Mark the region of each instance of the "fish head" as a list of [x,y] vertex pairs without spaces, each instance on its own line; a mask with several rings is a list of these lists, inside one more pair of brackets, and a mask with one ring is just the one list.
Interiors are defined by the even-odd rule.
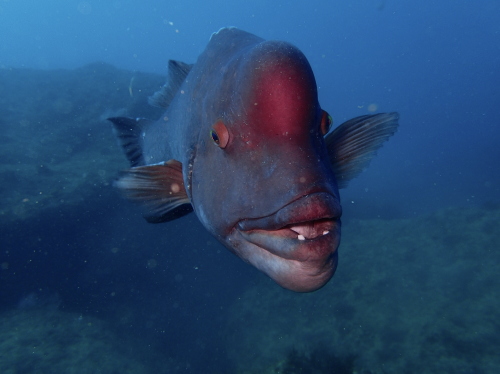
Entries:
[[250,48],[234,58],[221,72],[220,80],[213,84],[213,95],[206,99],[202,129],[191,171],[190,189],[192,204],[197,215],[208,230],[235,254],[264,272],[284,288],[300,292],[313,291],[323,286],[334,274],[337,264],[337,250],[340,241],[341,209],[337,184],[329,160],[324,139],[332,120],[319,104],[315,79],[306,57],[295,47],[285,42],[265,41]]

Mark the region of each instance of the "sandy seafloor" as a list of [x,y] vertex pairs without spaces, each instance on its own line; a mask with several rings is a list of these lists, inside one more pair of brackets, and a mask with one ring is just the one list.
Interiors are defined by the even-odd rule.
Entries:
[[[209,268],[201,292],[194,283],[183,289],[192,270],[158,270],[170,256],[168,252],[142,254],[141,247],[132,238],[137,228],[122,217],[135,211],[118,198],[110,183],[127,165],[104,119],[113,115],[158,116],[160,112],[147,106],[145,98],[163,82],[163,77],[118,70],[108,65],[95,64],[73,71],[42,71],[8,69],[0,70],[0,123],[2,127],[0,155],[0,267],[0,373],[333,373],[500,373],[500,226],[500,205],[494,203],[473,207],[451,207],[411,219],[350,219],[344,222],[339,267],[333,280],[325,288],[310,294],[298,294],[281,289],[264,276],[250,270],[232,291],[219,291],[247,266],[230,258],[236,270]],[[208,253],[225,251],[200,230],[200,252],[177,254],[178,262],[212,258]],[[183,235],[194,235],[185,226],[193,217],[174,226]],[[144,252],[151,239],[144,233]]]

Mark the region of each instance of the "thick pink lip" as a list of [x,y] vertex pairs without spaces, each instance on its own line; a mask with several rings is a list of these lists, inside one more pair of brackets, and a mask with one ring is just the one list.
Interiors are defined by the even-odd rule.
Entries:
[[241,220],[237,225],[239,230],[246,231],[257,229],[274,230],[295,224],[306,222],[315,221],[323,219],[331,219],[335,220],[340,218],[341,214],[341,208],[338,199],[329,193],[323,192],[319,192],[303,196],[286,205],[271,215],[259,218]]
[[328,193],[320,192],[304,196],[292,202],[271,215],[255,219],[246,219],[239,222],[237,228],[245,240],[275,255],[288,260],[321,262],[330,256],[338,247],[340,235],[340,221],[341,209],[337,198]]

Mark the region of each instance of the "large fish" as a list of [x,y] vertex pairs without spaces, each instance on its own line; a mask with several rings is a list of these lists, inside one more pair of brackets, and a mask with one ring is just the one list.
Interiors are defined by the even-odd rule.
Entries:
[[163,116],[157,121],[119,117],[109,118],[132,166],[116,183],[131,199],[142,201],[146,207],[145,218],[151,222],[169,221],[194,211],[206,229],[231,251],[269,276],[284,288],[301,292],[313,291],[325,285],[335,272],[338,259],[337,250],[340,241],[341,207],[338,190],[363,169],[377,150],[397,129],[398,113],[386,113],[362,116],[350,120],[331,131],[332,118],[319,105],[315,78],[306,57],[293,45],[280,41],[268,41],[235,28],[223,28],[212,36],[205,50],[194,65],[169,61],[169,80],[162,89],[150,98],[151,104],[167,108]]

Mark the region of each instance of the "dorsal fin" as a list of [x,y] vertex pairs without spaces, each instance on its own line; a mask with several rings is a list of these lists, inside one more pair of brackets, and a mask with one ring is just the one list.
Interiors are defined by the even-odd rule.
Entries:
[[371,159],[375,156],[376,152],[388,138],[394,134],[397,130],[399,117],[398,113],[380,113],[380,114],[360,116],[347,121],[342,124],[333,131],[325,136],[325,140],[331,164],[337,180],[338,187],[342,188],[346,187],[348,182],[359,174],[369,163]]
[[124,152],[132,167],[143,165],[145,164],[143,157],[143,152],[140,143],[140,137],[142,132],[147,125],[153,121],[137,118],[137,119],[122,117],[113,117],[107,119],[113,123],[113,129]]
[[153,106],[164,108],[167,108],[176,94],[179,90],[186,77],[194,64],[189,64],[178,61],[173,60],[169,60],[168,67],[168,77],[167,81],[163,87],[158,91],[148,98],[148,103]]

